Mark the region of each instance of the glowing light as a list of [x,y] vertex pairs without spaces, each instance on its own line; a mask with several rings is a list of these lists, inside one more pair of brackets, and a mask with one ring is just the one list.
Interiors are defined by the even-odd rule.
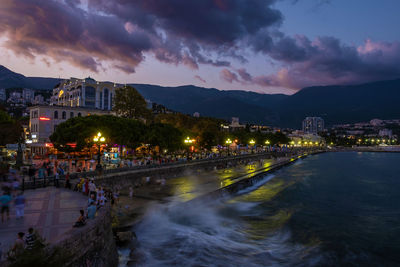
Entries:
[[64,93],[64,91],[62,90],[60,90],[58,97],[61,97]]
[[254,143],[256,142],[252,139],[248,142],[252,145],[256,144]]
[[100,140],[100,142],[105,142],[105,138],[103,137],[101,137]]
[[271,141],[267,140],[266,139],[265,144],[269,145],[271,143],[269,142]]
[[227,144],[231,144],[232,142],[229,138],[224,142]]
[[188,137],[184,140],[185,145],[186,144],[190,144],[193,143],[194,140],[193,140]]
[[51,143],[45,143],[45,147],[53,147],[53,144]]
[[39,120],[42,121],[50,121],[50,118],[46,117],[39,117]]

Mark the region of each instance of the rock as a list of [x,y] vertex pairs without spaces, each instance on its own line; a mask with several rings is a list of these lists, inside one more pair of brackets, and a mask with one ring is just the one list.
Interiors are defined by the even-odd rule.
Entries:
[[135,236],[136,239],[136,236],[131,231],[127,231],[125,232],[118,232],[116,233],[117,239],[117,244],[119,245],[123,245],[128,244],[132,241]]

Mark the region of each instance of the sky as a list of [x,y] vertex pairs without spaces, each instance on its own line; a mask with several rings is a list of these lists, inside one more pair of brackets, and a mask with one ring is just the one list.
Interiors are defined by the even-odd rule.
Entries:
[[225,90],[243,90],[264,93],[277,93],[292,94],[307,86],[347,84],[354,84],[380,80],[400,78],[400,1],[395,0],[144,0],[0,0],[0,64],[16,72],[29,76],[72,78],[83,78],[89,76],[101,81],[112,81],[122,83],[142,83],[175,86],[191,84],[203,87]]

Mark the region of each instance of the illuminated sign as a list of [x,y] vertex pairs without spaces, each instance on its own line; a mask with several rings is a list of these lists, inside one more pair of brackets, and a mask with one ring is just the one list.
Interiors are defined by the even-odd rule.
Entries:
[[32,134],[32,138],[36,138],[38,136],[36,134]]
[[26,140],[27,145],[28,144],[31,144],[32,142],[32,140]]
[[53,147],[53,144],[51,143],[45,143],[45,147]]
[[39,120],[42,121],[50,121],[50,118],[46,117],[40,117]]
[[64,93],[64,91],[62,90],[60,90],[58,98],[59,97],[61,97]]

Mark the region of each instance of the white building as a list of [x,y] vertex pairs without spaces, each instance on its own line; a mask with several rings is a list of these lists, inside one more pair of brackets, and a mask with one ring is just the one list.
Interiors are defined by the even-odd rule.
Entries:
[[121,85],[109,82],[98,82],[91,78],[82,79],[72,78],[71,79],[63,81],[53,89],[53,94],[50,101],[50,105],[66,106],[73,107],[84,107],[93,109],[108,110],[112,110],[113,103],[112,103],[116,88],[123,86]]
[[392,130],[388,129],[383,129],[379,131],[379,136],[381,137],[385,137],[392,138],[393,134]]
[[243,129],[247,128],[246,127],[246,125],[241,125],[239,122],[239,118],[237,117],[232,117],[232,120],[230,125],[229,126],[229,130],[232,131]]
[[24,88],[22,91],[22,98],[26,101],[24,102],[32,103],[34,99],[34,97],[35,91],[31,89]]
[[97,109],[92,109],[77,107],[55,106],[33,106],[28,108],[30,117],[29,126],[31,138],[27,142],[31,148],[31,153],[42,155],[46,154],[48,146],[51,146],[49,138],[56,128],[58,124],[62,123],[68,119],[75,117],[87,116],[92,114],[101,115],[105,115],[110,114],[110,112]]
[[306,117],[303,121],[302,125],[302,129],[304,133],[308,133],[315,134],[324,130],[324,120],[320,117]]
[[37,95],[35,96],[33,102],[32,100],[32,104],[37,105],[42,105],[46,104],[46,102],[43,96],[39,94],[40,95]]
[[193,115],[193,117],[199,118],[200,117],[200,113],[198,112],[194,112]]

